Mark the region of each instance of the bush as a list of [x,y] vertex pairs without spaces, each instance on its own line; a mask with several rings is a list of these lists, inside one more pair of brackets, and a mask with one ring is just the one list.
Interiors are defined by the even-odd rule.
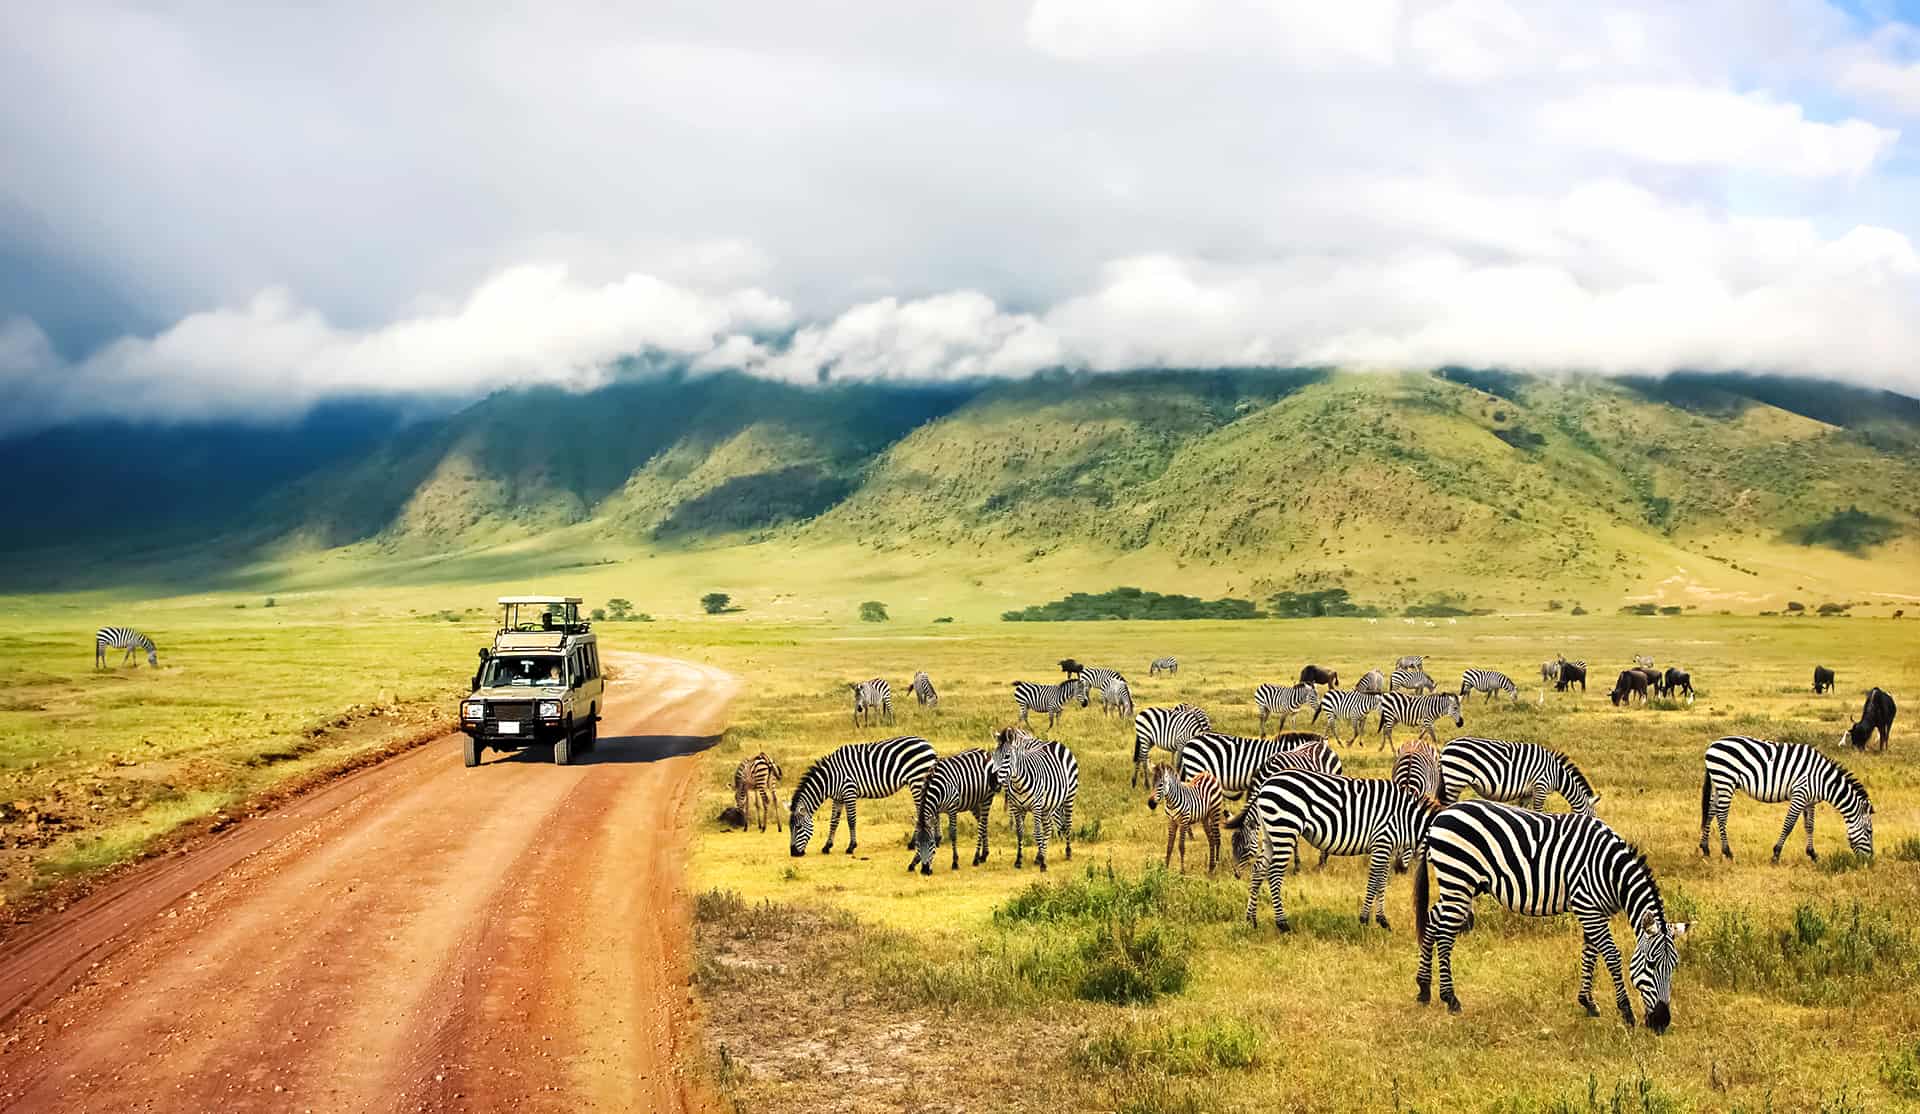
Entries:
[[707,594],[701,598],[700,602],[704,611],[709,614],[719,614],[728,611],[731,606],[731,598],[728,593],[713,592]]
[[603,608],[596,608],[591,610],[590,617],[593,621],[598,622],[605,621],[607,617],[607,611]]
[[268,608],[272,608],[277,606],[276,599],[273,597],[267,597],[263,603],[263,607]]
[[936,624],[949,624],[955,621],[951,616],[944,616],[942,617],[937,617],[932,621]]
[[1650,616],[1657,614],[1658,610],[1655,604],[1648,602],[1622,606],[1618,612],[1623,615]]
[[622,598],[610,598],[607,602],[608,613],[613,620],[620,621],[627,619],[633,606],[630,600]]
[[1382,614],[1377,607],[1360,605],[1352,602],[1347,588],[1333,587],[1319,590],[1299,593],[1285,591],[1274,594],[1269,601],[1272,615],[1277,618],[1304,618],[1333,616],[1374,617]]
[[1587,610],[1582,606],[1577,604],[1570,610],[1570,614],[1574,616],[1582,616],[1588,614]]
[[1798,601],[1789,601],[1786,605],[1786,610],[1790,612],[1800,612],[1805,610],[1805,605]]
[[1658,608],[1658,614],[1669,616],[1678,615],[1682,612],[1683,608],[1676,605],[1667,605]]
[[1187,936],[1151,917],[1122,915],[1091,927],[1081,935],[1080,957],[1083,967],[1073,985],[1074,996],[1083,1000],[1118,1005],[1140,1005],[1183,990],[1189,981],[1191,942]]
[[1829,602],[1821,604],[1817,610],[1818,614],[1825,616],[1829,616],[1843,614],[1850,608],[1851,604],[1844,604]]
[[864,622],[889,622],[889,617],[886,606],[882,601],[865,601],[859,605],[859,619]]
[[1222,1069],[1244,1069],[1259,1065],[1264,1057],[1265,1034],[1260,1028],[1237,1018],[1223,1017],[1185,1024],[1155,1026],[1132,1023],[1086,1038],[1072,1056],[1075,1062],[1087,1066],[1125,1071],[1156,1070],[1172,1075],[1195,1075]]
[[1913,1042],[1902,1046],[1882,1057],[1879,1069],[1880,1078],[1894,1094],[1907,1099],[1920,1099],[1920,1042]]
[[1896,861],[1920,862],[1920,836],[1907,836],[1893,847],[1891,854]]
[[1685,963],[1710,984],[1738,990],[1765,991],[1806,1006],[1852,1001],[1859,979],[1890,983],[1913,978],[1920,970],[1920,950],[1912,936],[1890,913],[1855,902],[1849,906],[1833,905],[1823,911],[1810,903],[1799,904],[1787,922],[1761,928],[1744,910],[1720,914],[1686,945]]

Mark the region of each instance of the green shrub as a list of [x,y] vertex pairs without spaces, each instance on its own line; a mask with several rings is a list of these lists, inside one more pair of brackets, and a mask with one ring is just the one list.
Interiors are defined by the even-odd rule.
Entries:
[[264,600],[263,607],[268,608],[273,608],[277,606],[277,600],[273,597],[268,597]]
[[1213,1018],[1203,1021],[1170,1025],[1130,1023],[1086,1038],[1072,1056],[1076,1064],[1122,1071],[1155,1070],[1171,1075],[1196,1075],[1224,1069],[1244,1069],[1259,1065],[1264,1060],[1265,1032],[1250,1023],[1236,1018]]
[[1359,605],[1352,602],[1347,589],[1340,586],[1299,593],[1284,591],[1274,594],[1268,601],[1274,618],[1305,618],[1334,616],[1373,617],[1382,614],[1377,607]]
[[1658,613],[1657,606],[1649,602],[1644,602],[1624,606],[1619,609],[1619,613],[1624,615],[1645,616],[1652,616]]
[[1057,883],[1037,882],[1014,894],[993,913],[997,924],[1046,923],[1073,920],[1101,920],[1152,913],[1186,924],[1230,923],[1240,918],[1244,911],[1238,887],[1170,872],[1155,866],[1133,879],[1119,874],[1110,867],[1089,867],[1078,877]]
[[1677,605],[1666,605],[1658,608],[1658,614],[1671,616],[1680,614],[1684,608]]
[[1901,1046],[1883,1056],[1879,1068],[1880,1078],[1890,1091],[1902,1098],[1920,1100],[1920,1040]]
[[890,618],[887,611],[887,607],[882,601],[865,601],[859,605],[859,619],[864,622],[887,622]]
[[1805,1005],[1829,1004],[1850,1000],[1858,979],[1892,983],[1920,974],[1920,951],[1910,931],[1887,911],[1854,903],[1849,906],[1833,905],[1824,911],[1808,903],[1799,904],[1788,920],[1762,928],[1745,910],[1718,914],[1702,931],[1690,935],[1684,950],[1684,963],[1708,984],[1771,994]]
[[1898,524],[1892,519],[1861,511],[1854,505],[1845,510],[1836,512],[1823,519],[1786,531],[1787,540],[1805,546],[1819,545],[1858,555],[1868,549],[1889,542],[1900,534]]
[[[700,601],[703,610],[709,614],[721,614],[731,609],[731,598],[729,594],[720,592],[712,592],[703,596]],[[615,601],[609,601],[610,607]]]
[[1898,861],[1915,862],[1920,862],[1920,836],[1907,836],[1894,845],[1891,851],[1891,857]]
[[1871,858],[1856,854],[1849,848],[1826,854],[1817,861],[1818,870],[1830,875],[1848,873],[1871,865]]
[[1140,1005],[1184,989],[1190,977],[1191,940],[1185,934],[1149,917],[1119,914],[1082,933],[1080,952],[1082,967],[1072,987],[1075,998],[1117,1005]]
[[1002,613],[1001,618],[1009,622],[1216,619],[1256,619],[1262,616],[1252,601],[1229,597],[1210,601],[1183,595],[1166,595],[1130,587],[1121,587],[1096,595],[1076,591],[1061,600]]

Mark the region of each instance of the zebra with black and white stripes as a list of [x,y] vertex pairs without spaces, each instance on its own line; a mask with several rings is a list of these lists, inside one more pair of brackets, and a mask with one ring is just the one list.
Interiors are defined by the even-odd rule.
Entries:
[[1484,693],[1486,699],[1490,701],[1495,692],[1504,692],[1513,700],[1518,700],[1517,685],[1505,674],[1494,670],[1468,669],[1463,672],[1459,695],[1464,698],[1471,692]]
[[1417,738],[1399,746],[1396,751],[1390,779],[1414,795],[1440,798],[1442,779],[1438,750],[1422,738]]
[[1743,791],[1755,800],[1767,803],[1789,802],[1786,820],[1772,853],[1776,864],[1796,823],[1804,819],[1807,857],[1818,861],[1813,842],[1813,812],[1822,801],[1832,804],[1845,821],[1849,846],[1857,855],[1873,855],[1873,809],[1867,790],[1852,773],[1812,747],[1798,744],[1782,744],[1745,736],[1727,736],[1710,743],[1705,752],[1701,804],[1701,855],[1709,856],[1709,823],[1717,820],[1722,855],[1733,858],[1725,830],[1734,792]]
[[1405,691],[1418,694],[1432,692],[1437,689],[1437,685],[1431,677],[1418,666],[1412,667],[1397,667],[1389,677],[1389,692]]
[[1081,666],[1076,675],[1087,685],[1090,692],[1102,691],[1109,682],[1116,679],[1124,681],[1124,675],[1118,670],[1103,667]]
[[1202,772],[1182,781],[1173,768],[1164,764],[1154,764],[1150,776],[1152,794],[1148,802],[1149,809],[1165,803],[1168,822],[1168,842],[1162,868],[1170,867],[1177,835],[1181,862],[1181,873],[1185,874],[1184,855],[1188,835],[1195,825],[1201,826],[1209,842],[1208,874],[1212,874],[1216,868],[1220,852],[1220,836],[1224,807],[1224,796],[1220,782],[1209,773]]
[[843,810],[850,835],[846,853],[851,855],[857,846],[856,800],[885,798],[905,787],[914,799],[916,817],[924,782],[938,758],[929,741],[913,735],[872,742],[842,745],[808,769],[790,795],[790,855],[804,857],[813,832],[814,814],[827,799],[833,800],[833,810],[823,854],[831,852]]
[[933,858],[940,841],[940,820],[946,818],[952,854],[952,870],[958,870],[957,818],[960,812],[970,812],[976,821],[977,843],[972,865],[978,866],[988,858],[988,825],[992,803],[999,790],[999,776],[989,753],[983,749],[973,748],[938,759],[929,774],[919,800],[913,842],[916,856],[908,864],[909,873],[918,865],[923,876],[931,874]]
[[1119,715],[1131,718],[1135,711],[1129,685],[1123,677],[1116,675],[1106,681],[1100,690],[1103,716],[1109,714]]
[[939,702],[938,694],[926,671],[917,671],[914,675],[910,686],[918,704],[924,707],[937,707]]
[[1191,704],[1184,703],[1171,707],[1151,707],[1140,709],[1134,717],[1135,739],[1133,777],[1129,785],[1137,787],[1142,776],[1146,773],[1151,752],[1156,748],[1168,751],[1177,760],[1183,748],[1199,735],[1211,729],[1211,723],[1205,712]]
[[136,651],[144,651],[151,668],[157,668],[157,655],[155,645],[149,637],[130,628],[116,627],[102,627],[96,633],[96,669],[105,668],[106,651],[110,649],[121,649],[125,651],[122,662],[123,667],[129,662]]
[[[1415,910],[1420,950],[1417,975],[1418,1001],[1430,1001],[1436,955],[1440,998],[1453,1013],[1462,1009],[1453,982],[1451,960],[1456,937],[1472,924],[1472,904],[1478,894],[1489,893],[1509,910],[1534,917],[1573,913],[1583,932],[1579,1003],[1592,1016],[1599,1014],[1592,995],[1595,961],[1603,957],[1615,984],[1617,1009],[1630,1027],[1635,1019],[1609,922],[1624,911],[1638,938],[1629,963],[1632,985],[1639,992],[1648,1028],[1659,1034],[1670,1025],[1671,978],[1678,959],[1675,938],[1687,931],[1687,924],[1668,924],[1657,882],[1639,850],[1592,816],[1541,813],[1475,799],[1443,808],[1433,817],[1426,836],[1426,862],[1415,864]],[[1439,895],[1429,908],[1428,862]]]
[[1449,741],[1440,753],[1442,787],[1439,799],[1444,805],[1458,800],[1463,789],[1471,788],[1480,798],[1522,805],[1536,811],[1543,810],[1549,794],[1559,793],[1574,812],[1591,817],[1600,797],[1582,771],[1562,752],[1537,744],[1463,736]]
[[1382,737],[1381,746],[1392,745],[1394,727],[1401,723],[1418,725],[1420,735],[1431,737],[1436,745],[1439,741],[1434,723],[1442,717],[1451,717],[1456,728],[1465,726],[1460,698],[1453,694],[1414,695],[1406,693],[1389,693],[1380,698],[1380,718],[1377,733]]
[[1350,778],[1306,771],[1283,771],[1273,776],[1254,795],[1247,808],[1228,826],[1242,828],[1258,825],[1248,841],[1236,840],[1236,847],[1250,844],[1252,873],[1247,909],[1248,924],[1257,924],[1258,893],[1263,882],[1268,886],[1277,930],[1291,931],[1283,903],[1284,880],[1297,852],[1297,841],[1303,841],[1329,854],[1369,857],[1368,883],[1358,918],[1363,925],[1371,919],[1382,928],[1389,927],[1384,910],[1384,892],[1390,867],[1411,857],[1423,844],[1429,820],[1438,807],[1431,799],[1416,797],[1389,780]]
[[759,830],[765,832],[768,816],[772,815],[776,831],[781,830],[777,815],[778,804],[777,787],[784,775],[778,763],[763,751],[742,761],[735,771],[734,780],[735,804],[743,829],[748,825],[750,803],[758,816]]
[[1267,723],[1270,716],[1279,716],[1276,731],[1284,731],[1287,719],[1297,708],[1314,706],[1318,699],[1318,690],[1310,682],[1291,686],[1265,683],[1256,687],[1255,700],[1260,712],[1259,733],[1264,738]]
[[848,684],[853,696],[853,725],[862,726],[870,724],[877,710],[883,723],[892,724],[894,720],[890,683],[881,678],[875,678],[867,681]]
[[1076,675],[1056,684],[1048,684],[1022,681],[1013,683],[1014,698],[1022,725],[1029,723],[1030,712],[1047,713],[1049,730],[1054,727],[1069,703],[1076,699],[1084,709],[1090,701],[1085,683]]
[[1353,690],[1328,689],[1322,696],[1310,722],[1317,722],[1322,715],[1326,715],[1328,732],[1335,741],[1340,741],[1337,724],[1345,721],[1352,729],[1353,735],[1349,743],[1356,743],[1364,728],[1366,717],[1379,708],[1382,697]]
[[1150,676],[1156,676],[1163,673],[1170,675],[1177,674],[1179,666],[1177,659],[1173,657],[1163,657],[1150,662]]
[[1257,788],[1265,778],[1282,769],[1305,769],[1334,774],[1342,773],[1342,762],[1323,736],[1305,732],[1283,733],[1272,739],[1257,739],[1207,732],[1199,735],[1182,750],[1176,764],[1178,778],[1183,781],[1202,773],[1214,776],[1226,796],[1238,798]]
[[1073,837],[1072,820],[1079,782],[1078,762],[1070,749],[1057,742],[1043,740],[1022,741],[1011,728],[1001,730],[992,757],[1007,804],[1016,841],[1016,869],[1023,867],[1025,819],[1032,815],[1037,867],[1046,871],[1046,851],[1050,836],[1057,834],[1064,838],[1066,859],[1071,862]]

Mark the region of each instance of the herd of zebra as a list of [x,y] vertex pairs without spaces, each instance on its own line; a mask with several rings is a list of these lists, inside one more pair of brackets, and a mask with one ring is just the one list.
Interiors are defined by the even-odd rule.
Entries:
[[[1192,703],[1137,708],[1121,671],[1063,660],[1063,681],[1012,685],[1019,722],[995,730],[989,746],[941,756],[926,738],[910,735],[840,746],[807,768],[787,801],[790,855],[805,856],[819,807],[834,805],[822,851],[832,852],[844,813],[850,854],[857,848],[857,802],[908,791],[915,807],[908,868],[930,875],[943,837],[958,870],[959,814],[971,813],[977,830],[972,865],[987,861],[990,808],[997,797],[1005,798],[1016,844],[1015,867],[1025,865],[1026,821],[1032,818],[1035,865],[1045,871],[1050,843],[1063,842],[1070,861],[1081,769],[1073,749],[1033,734],[1030,716],[1044,712],[1051,730],[1070,706],[1087,707],[1097,692],[1104,712],[1130,714],[1134,730],[1132,785],[1168,820],[1165,866],[1178,854],[1184,873],[1188,836],[1198,829],[1207,839],[1209,873],[1227,858],[1235,876],[1248,877],[1247,920],[1257,924],[1260,892],[1266,890],[1277,930],[1290,931],[1282,893],[1301,843],[1330,856],[1364,856],[1369,864],[1358,920],[1387,929],[1386,892],[1390,873],[1413,871],[1418,997],[1460,1008],[1450,960],[1457,936],[1472,924],[1472,903],[1482,893],[1527,916],[1574,915],[1583,929],[1579,1005],[1595,1015],[1594,971],[1604,959],[1624,1022],[1635,1024],[1632,990],[1652,1030],[1667,1028],[1677,938],[1688,925],[1670,922],[1646,857],[1596,816],[1601,794],[1571,756],[1543,744],[1470,736],[1441,741],[1436,726],[1443,718],[1462,728],[1468,697],[1520,699],[1516,683],[1498,670],[1466,669],[1457,692],[1438,692],[1421,656],[1406,656],[1343,690],[1337,671],[1308,664],[1293,685],[1261,684],[1254,691],[1260,734],[1252,738],[1216,731],[1208,713]],[[1733,858],[1725,828],[1734,795],[1789,806],[1771,856],[1777,862],[1796,825],[1804,826],[1807,856],[1814,859],[1813,811],[1822,802],[1838,811],[1854,854],[1873,853],[1873,805],[1856,775],[1814,747],[1736,735],[1715,739],[1703,752],[1699,851],[1709,857],[1716,824],[1723,857]],[[736,820],[744,828],[751,804],[763,832],[770,814],[778,831],[779,765],[763,752],[743,761],[735,774]],[[1349,777],[1334,743],[1356,744],[1366,716],[1376,713],[1383,748],[1402,724],[1417,732],[1395,747],[1389,778]],[[894,720],[890,685],[880,678],[852,685],[855,723]],[[1542,685],[1584,685],[1586,663],[1559,658],[1541,665]],[[1625,967],[1607,925],[1623,912],[1637,940]],[[1285,730],[1288,717],[1306,707],[1327,720],[1326,734]],[[909,687],[923,708],[940,700],[926,672],[918,672]],[[1884,729],[1892,723],[1892,698],[1874,688],[1862,720],[1868,724],[1884,699]],[[1659,687],[1691,694],[1691,677],[1668,669]],[[1176,660],[1154,660],[1149,676],[1176,673]],[[1652,661],[1641,657],[1630,672],[1652,678]],[[1569,811],[1544,811],[1557,795]],[[1830,670],[1815,676],[1831,688]]]

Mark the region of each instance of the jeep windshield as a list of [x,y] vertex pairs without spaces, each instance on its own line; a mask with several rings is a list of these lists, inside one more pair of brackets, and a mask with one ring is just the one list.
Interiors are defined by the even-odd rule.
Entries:
[[562,658],[556,655],[501,654],[490,657],[481,676],[481,687],[530,687],[559,685],[563,683]]

